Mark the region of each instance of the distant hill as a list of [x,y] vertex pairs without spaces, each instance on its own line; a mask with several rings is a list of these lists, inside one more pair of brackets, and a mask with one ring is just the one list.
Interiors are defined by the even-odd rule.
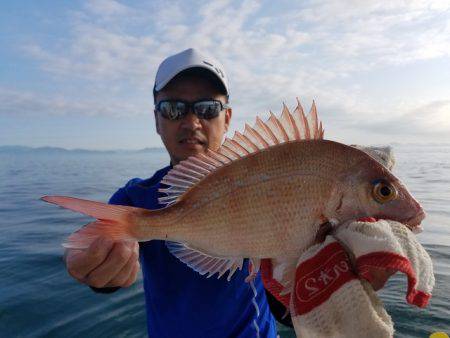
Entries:
[[12,145],[8,145],[6,146],[0,146],[0,153],[8,153],[12,154],[25,153],[41,153],[54,154],[71,153],[75,154],[100,153],[108,153],[112,154],[119,153],[139,153],[162,152],[166,150],[163,148],[147,148],[136,150],[119,150],[121,149],[113,150],[99,150],[77,149],[68,149],[57,147],[32,147]]
[[[0,154],[25,154],[29,153],[58,154],[118,154],[143,153],[166,152],[165,148],[150,147],[134,150],[125,150],[121,149],[111,150],[100,150],[78,149],[67,149],[59,147],[31,147],[15,145],[7,145],[5,146],[0,146]],[[449,147],[450,145],[449,143],[423,143],[419,144],[407,143],[391,143],[390,145],[393,147],[394,151],[396,146],[403,147]]]

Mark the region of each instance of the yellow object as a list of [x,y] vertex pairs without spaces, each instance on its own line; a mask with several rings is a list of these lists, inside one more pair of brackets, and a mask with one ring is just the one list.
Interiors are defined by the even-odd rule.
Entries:
[[436,333],[432,333],[429,337],[430,338],[449,338],[449,335],[444,332],[434,332]]

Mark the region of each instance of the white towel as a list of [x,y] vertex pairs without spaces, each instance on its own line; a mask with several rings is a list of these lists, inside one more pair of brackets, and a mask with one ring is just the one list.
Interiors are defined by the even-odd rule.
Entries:
[[393,221],[369,219],[365,221],[356,221],[339,227],[333,235],[328,235],[324,242],[313,246],[303,253],[298,262],[295,274],[295,282],[289,296],[279,295],[281,287],[267,272],[267,267],[263,272],[264,283],[274,295],[286,305],[288,300],[293,323],[297,336],[302,338],[315,337],[372,337],[376,338],[393,337],[394,331],[392,320],[369,282],[373,280],[373,274],[378,269],[389,271],[401,271],[408,276],[407,302],[422,307],[426,306],[434,285],[433,267],[430,257],[411,232],[405,225]]
[[405,273],[408,277],[407,302],[420,307],[424,307],[428,304],[435,281],[433,271],[432,261],[430,257],[423,247],[417,240],[415,235],[404,225],[398,222],[386,220],[353,222],[338,229],[335,235],[337,239],[346,246],[348,251],[354,255],[356,260],[355,264],[359,277],[369,281],[373,280],[372,271],[379,269],[399,271]]

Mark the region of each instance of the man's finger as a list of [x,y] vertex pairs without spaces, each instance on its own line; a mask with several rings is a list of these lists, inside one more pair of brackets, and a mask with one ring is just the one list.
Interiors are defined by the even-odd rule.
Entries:
[[117,275],[119,271],[123,268],[133,253],[133,250],[126,244],[122,242],[116,242],[113,247],[109,254],[103,262],[103,263],[89,273],[86,279],[86,282],[88,285],[100,288],[105,286],[113,278]]
[[140,269],[140,264],[138,260],[137,262],[134,266],[129,278],[123,285],[123,287],[128,287],[130,286],[136,281],[138,273]]
[[106,286],[111,287],[121,286],[121,287],[129,280],[132,273],[133,272],[138,260],[138,254],[134,249],[129,259],[122,269],[106,284]]
[[68,249],[66,255],[66,263],[67,269],[70,275],[79,280],[82,281],[86,278],[87,275],[97,267],[105,260],[112,248],[114,243],[108,239],[99,237],[90,245],[88,249],[84,250],[74,250]]

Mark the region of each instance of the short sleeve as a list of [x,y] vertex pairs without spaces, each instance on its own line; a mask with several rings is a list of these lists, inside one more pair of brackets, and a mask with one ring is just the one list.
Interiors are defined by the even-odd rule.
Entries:
[[127,193],[127,188],[141,181],[143,181],[142,180],[138,178],[134,178],[127,182],[127,184],[123,187],[117,190],[112,196],[109,200],[108,204],[119,205],[133,206],[132,202],[130,198]]

